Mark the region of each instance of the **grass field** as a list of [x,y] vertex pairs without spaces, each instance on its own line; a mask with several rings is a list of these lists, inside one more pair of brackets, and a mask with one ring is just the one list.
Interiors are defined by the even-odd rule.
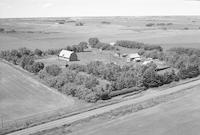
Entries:
[[19,119],[19,118],[33,115],[39,113],[48,111],[53,110],[64,107],[72,108],[75,103],[74,99],[73,98],[64,96],[54,90],[51,89],[47,87],[28,76],[14,68],[0,61],[0,118],[4,120],[4,121],[11,120]]
[[[10,49],[22,47],[46,49],[50,48],[54,48],[67,47],[65,46],[76,44],[82,41],[87,41],[91,37],[98,37],[101,41],[108,42],[113,42],[117,40],[134,40],[152,44],[159,44],[166,48],[177,46],[199,48],[200,40],[199,36],[200,34],[200,17],[197,16],[193,17],[180,17],[173,16],[175,17],[111,17],[81,18],[60,18],[67,20],[65,21],[72,20],[79,21],[84,23],[84,26],[75,26],[75,23],[70,23],[60,24],[56,23],[57,18],[15,19],[0,19],[0,28],[4,28],[6,30],[11,30],[13,29],[17,31],[13,33],[0,32],[0,49]],[[172,23],[172,25],[157,26],[159,23]],[[156,26],[148,27],[145,25],[149,23],[154,23]],[[101,24],[102,21],[110,22],[110,24]],[[189,30],[185,30],[186,27]]]

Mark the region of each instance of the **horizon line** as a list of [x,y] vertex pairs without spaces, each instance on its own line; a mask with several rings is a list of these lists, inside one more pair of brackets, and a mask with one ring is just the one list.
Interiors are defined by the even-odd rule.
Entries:
[[182,17],[186,16],[190,17],[195,16],[193,17],[197,16],[200,16],[200,15],[132,15],[134,16],[126,15],[118,15],[120,16],[116,15],[109,15],[105,16],[101,15],[96,16],[90,15],[92,16],[88,15],[84,15],[86,16],[35,16],[27,17],[29,16],[21,17],[0,17],[0,19],[22,19],[37,18],[84,18],[88,17],[92,18],[99,17]]

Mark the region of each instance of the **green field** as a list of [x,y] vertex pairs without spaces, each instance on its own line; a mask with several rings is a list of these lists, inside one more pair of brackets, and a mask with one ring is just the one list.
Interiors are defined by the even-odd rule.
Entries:
[[54,110],[65,107],[71,108],[74,106],[75,102],[73,98],[65,96],[49,88],[35,80],[18,70],[0,61],[0,115],[2,120],[3,118],[3,121],[19,119],[24,117],[33,115],[44,112],[48,112],[49,111]]
[[[0,49],[10,49],[17,48],[21,47],[46,49],[51,48],[58,48],[65,47],[69,45],[77,44],[82,41],[87,41],[91,37],[98,37],[101,41],[108,42],[113,42],[117,40],[122,40],[122,39],[139,41],[151,44],[157,44],[161,45],[165,48],[176,47],[180,46],[185,47],[193,47],[199,48],[200,40],[199,36],[200,34],[200,17],[197,16],[193,17],[183,17],[179,17],[173,16],[175,17],[110,17],[78,18],[47,18],[25,19],[0,19],[0,28],[4,28],[7,32],[8,31],[13,29],[17,31],[13,33],[0,32]],[[74,22],[66,23],[71,20],[74,20],[78,22],[83,22],[85,26],[75,26]],[[58,24],[57,20],[62,19],[66,20],[65,24]],[[145,25],[153,22],[156,26],[148,27]],[[171,23],[171,25],[164,25],[162,26],[156,25],[160,23]],[[102,21],[110,22],[110,24],[101,24]],[[185,30],[186,27],[189,30]]]

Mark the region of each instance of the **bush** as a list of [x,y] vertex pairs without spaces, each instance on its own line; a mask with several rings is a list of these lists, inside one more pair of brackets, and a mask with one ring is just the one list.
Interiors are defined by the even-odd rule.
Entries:
[[152,67],[150,67],[144,72],[143,79],[143,84],[146,88],[157,87],[163,85],[162,82],[162,77],[157,74],[156,69],[157,68],[150,66]]
[[77,92],[77,85],[73,83],[68,83],[63,86],[61,91],[63,94],[75,96]]
[[178,73],[178,77],[181,79],[193,78],[199,76],[200,73],[199,68],[200,67],[193,65],[191,65],[187,67],[181,67]]
[[162,75],[161,76],[163,85],[164,84],[168,84],[175,81],[179,81],[179,79],[177,75],[176,75],[174,70],[170,71],[172,72],[166,72]]
[[29,70],[29,68],[34,62],[34,60],[32,56],[29,56],[26,55],[22,56],[20,64],[21,67],[27,70],[28,68]]
[[91,44],[91,47],[95,48],[95,44],[96,45],[100,42],[99,39],[94,37],[95,38],[89,38],[88,42],[89,44],[90,46]]
[[73,45],[71,46],[67,46],[66,49],[70,51],[77,52],[84,52],[84,50],[86,47],[82,45]]
[[56,76],[61,72],[61,68],[57,65],[53,64],[54,65],[50,65],[46,67],[46,71],[49,75]]
[[24,47],[23,48],[19,48],[19,53],[22,55],[20,56],[27,55],[32,55],[34,53],[32,51]]
[[151,27],[155,25],[154,23],[150,23],[146,24],[147,27]]
[[111,22],[105,21],[100,22],[103,24],[111,24]]
[[4,32],[6,30],[4,28],[0,28],[0,32]]
[[32,65],[31,70],[32,73],[37,73],[44,68],[44,63],[40,62],[36,62]]
[[140,52],[140,54],[143,53],[142,55],[147,58],[157,59],[162,60],[164,60],[164,53],[156,50],[154,50],[150,51]]
[[47,49],[49,50],[45,51],[45,54],[50,55],[58,55],[62,49]]
[[35,49],[34,52],[34,54],[38,56],[42,56],[43,52],[41,50],[37,49]]
[[78,72],[85,72],[86,70],[86,66],[84,65],[74,63],[74,64],[69,65],[68,67],[70,70],[74,70]]
[[83,49],[87,49],[88,48],[87,44],[88,46],[88,43],[83,41],[79,43],[79,46],[83,47]]
[[83,26],[85,24],[81,22],[76,22],[75,26]]

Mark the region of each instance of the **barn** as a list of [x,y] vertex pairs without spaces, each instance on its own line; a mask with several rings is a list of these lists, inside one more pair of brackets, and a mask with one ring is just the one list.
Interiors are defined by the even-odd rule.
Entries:
[[61,51],[58,56],[58,58],[63,60],[70,61],[77,61],[78,59],[77,54],[75,52],[66,50],[61,50]]

